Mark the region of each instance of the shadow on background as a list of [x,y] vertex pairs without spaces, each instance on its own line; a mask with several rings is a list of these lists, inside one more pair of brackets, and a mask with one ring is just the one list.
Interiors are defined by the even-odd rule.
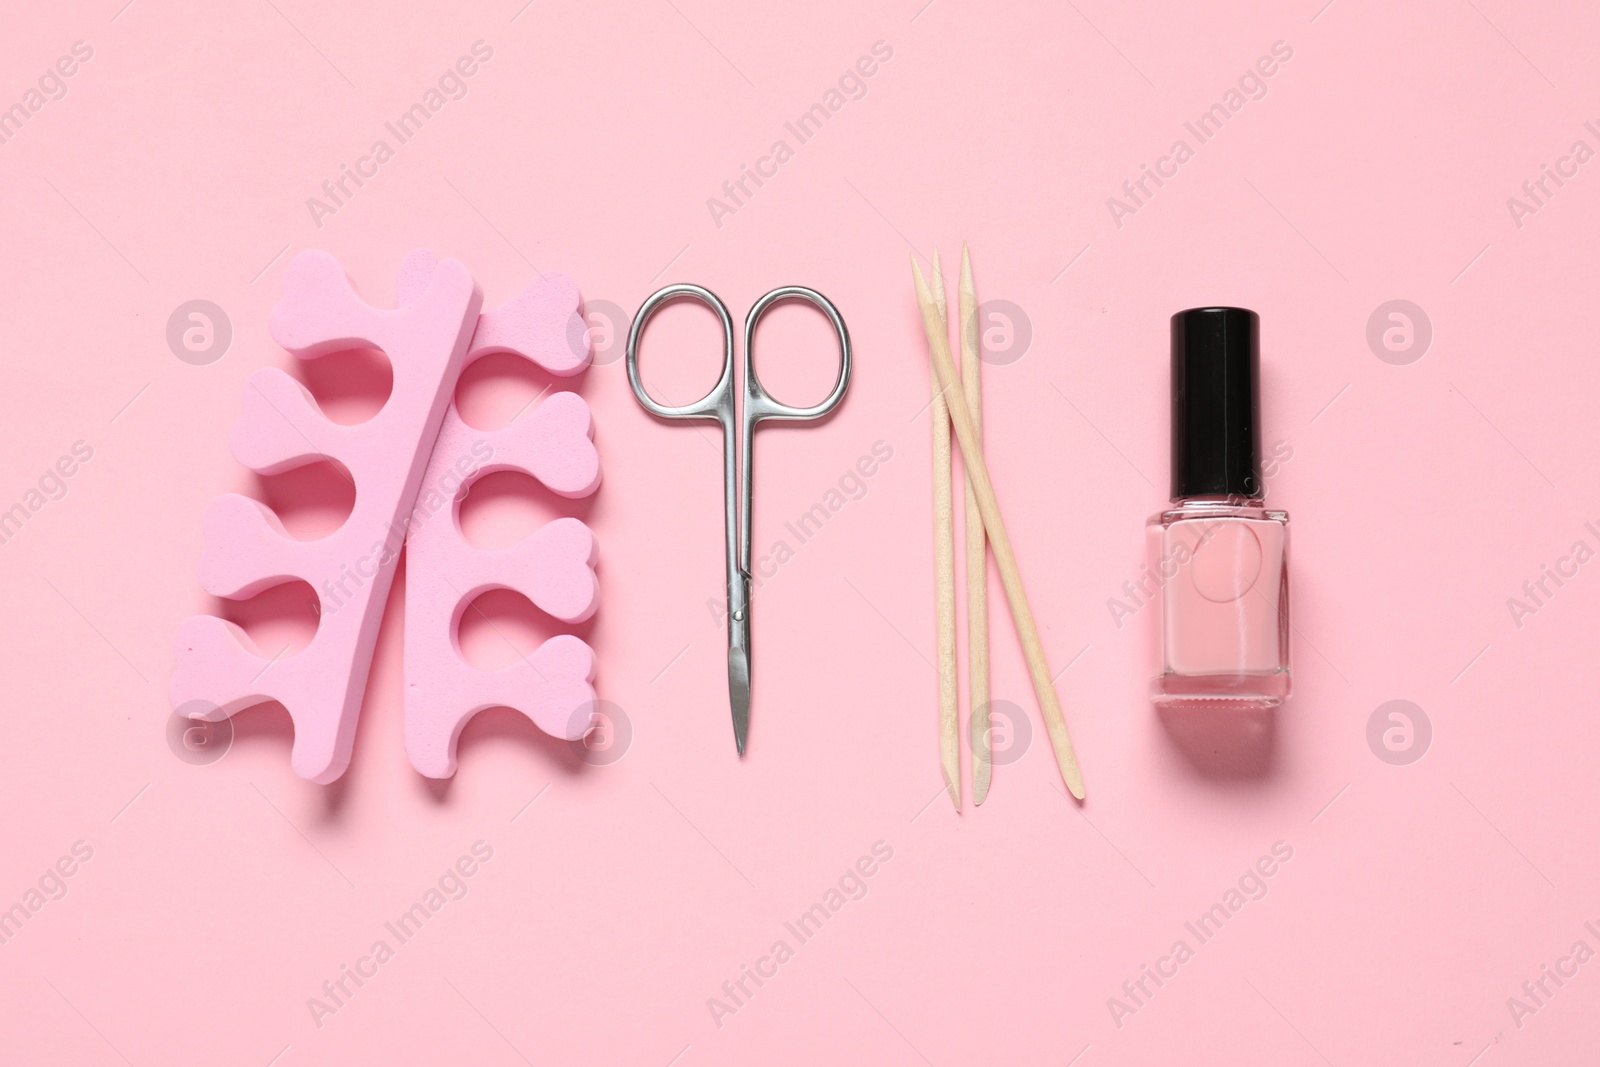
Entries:
[[1198,707],[1159,709],[1158,716],[1169,739],[1189,764],[1203,777],[1219,780],[1265,779],[1272,774],[1275,762],[1277,709],[1251,710]]

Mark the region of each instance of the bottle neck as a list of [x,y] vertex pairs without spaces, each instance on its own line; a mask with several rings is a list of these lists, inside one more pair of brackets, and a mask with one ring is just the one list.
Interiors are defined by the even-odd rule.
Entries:
[[1188,507],[1203,508],[1207,507],[1224,508],[1258,508],[1264,506],[1264,496],[1246,496],[1234,494],[1212,494],[1208,495],[1181,496],[1171,498],[1171,504],[1176,507]]

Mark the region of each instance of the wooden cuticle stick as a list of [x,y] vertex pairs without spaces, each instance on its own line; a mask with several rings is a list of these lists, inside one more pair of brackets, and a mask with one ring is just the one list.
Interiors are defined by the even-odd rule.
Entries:
[[[936,606],[937,630],[936,667],[938,678],[940,767],[949,794],[957,813],[961,808],[954,530],[951,426],[947,404],[936,373],[933,377],[931,402]],[[936,251],[933,262],[933,299],[942,333],[948,332],[942,271]]]
[[[964,531],[966,554],[969,701],[973,797],[975,805],[982,805],[989,791],[992,775],[987,588],[987,548],[985,531],[969,465],[964,462],[965,499],[966,503]],[[980,447],[982,438],[981,353],[975,289],[968,246],[963,241],[958,290],[961,373],[965,401]]]
[[911,257],[916,293],[938,383],[937,388],[944,398],[958,440],[995,558],[1031,678],[1063,780],[1073,796],[1081,800],[1085,796],[1081,773],[1054,687],[1014,555],[983,458],[981,444],[966,405],[960,381],[932,293],[913,252]]

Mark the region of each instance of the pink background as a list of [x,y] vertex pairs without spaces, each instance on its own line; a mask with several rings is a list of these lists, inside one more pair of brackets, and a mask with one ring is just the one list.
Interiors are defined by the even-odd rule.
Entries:
[[[1600,926],[1593,660],[1600,564],[1588,564],[1517,628],[1506,602],[1599,524],[1592,313],[1600,184],[1591,162],[1518,227],[1505,201],[1593,132],[1600,11],[1491,1],[1126,4],[824,3],[759,11],[731,0],[442,5],[111,1],[17,7],[0,42],[0,105],[16,102],[80,39],[94,55],[0,150],[3,510],[81,439],[94,455],[0,552],[5,710],[0,722],[0,907],[20,902],[79,840],[93,855],[0,951],[0,1062],[85,1064],[610,1063],[1542,1064],[1577,1061],[1600,1042],[1600,962],[1588,962],[1535,1013],[1515,1016],[1506,1001]],[[393,301],[396,265],[416,245],[466,261],[494,305],[542,268],[569,271],[591,302],[632,309],[659,284],[696,280],[741,312],[770,287],[807,283],[837,301],[856,340],[857,371],[844,407],[823,426],[764,429],[757,445],[757,555],[880,440],[894,456],[756,595],[751,752],[735,760],[725,698],[720,463],[714,431],[655,422],[632,401],[614,346],[579,386],[594,407],[606,480],[588,516],[601,539],[600,690],[631,722],[632,743],[618,762],[592,767],[503,710],[468,727],[457,779],[435,788],[406,765],[399,718],[402,586],[390,602],[350,772],[331,788],[293,778],[282,712],[246,712],[231,752],[209,767],[180,762],[163,738],[173,628],[211,603],[194,579],[204,503],[222,491],[266,492],[303,532],[335,522],[337,497],[309,476],[262,487],[230,458],[226,439],[250,371],[291,363],[264,328],[287,261],[300,248],[329,248],[374,301]],[[1141,524],[1166,496],[1166,317],[1215,301],[1247,305],[1263,315],[1266,439],[1292,451],[1269,485],[1293,517],[1295,699],[1264,731],[1157,718],[1147,706],[1143,614],[1119,630],[1105,604],[1141,566]],[[985,373],[988,456],[1076,739],[1090,798],[1080,811],[1063,797],[997,583],[993,590],[994,694],[1022,707],[1033,742],[959,818],[941,797],[935,730],[926,353],[911,296],[907,251],[953,257],[970,240],[982,297],[1015,303],[1032,325],[1026,353]],[[480,39],[493,60],[320,229],[305,204]],[[479,840],[494,850],[467,887],[319,1028],[306,1005]],[[762,376],[786,400],[821,395],[834,369],[824,322],[787,308],[762,331]],[[686,396],[714,374],[709,318],[678,308],[652,329],[646,363],[663,393]],[[173,308],[199,297],[224,307],[235,333],[225,357],[204,367],[175,359],[163,333]],[[528,532],[552,510],[543,495],[503,478],[474,494],[465,524],[489,542]],[[505,663],[551,631],[529,608],[500,597],[462,638],[480,663]],[[1366,741],[1369,716],[1388,700],[1413,701],[1432,722],[1432,747],[1409,766],[1381,761]],[[1423,307],[1435,336],[1420,361],[1393,366],[1367,346],[1368,316],[1397,297]],[[1294,55],[1207,145],[1183,129],[1280,40]],[[485,422],[509,417],[547,383],[505,361],[475,374],[462,399]],[[894,854],[808,944],[784,930],[880,840]],[[784,130],[880,40],[894,53],[808,144]],[[1293,855],[1208,944],[1186,930],[1280,841]],[[1119,229],[1105,201],[1182,136],[1196,155]],[[794,158],[719,227],[705,202],[782,137]],[[706,1003],[782,938],[795,955],[719,1028]],[[293,593],[234,613],[270,648],[308,627]],[[1130,1016],[1107,1005],[1182,938],[1195,954]],[[313,382],[333,410],[361,405],[332,374]]]

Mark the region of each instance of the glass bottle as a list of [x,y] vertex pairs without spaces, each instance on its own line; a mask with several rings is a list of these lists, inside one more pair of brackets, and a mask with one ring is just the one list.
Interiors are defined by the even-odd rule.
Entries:
[[1142,583],[1155,606],[1157,660],[1151,699],[1160,708],[1188,707],[1262,709],[1279,706],[1290,694],[1287,512],[1265,508],[1260,462],[1259,373],[1259,316],[1245,308],[1212,307],[1187,310],[1172,316],[1172,504],[1147,522],[1147,570]]

